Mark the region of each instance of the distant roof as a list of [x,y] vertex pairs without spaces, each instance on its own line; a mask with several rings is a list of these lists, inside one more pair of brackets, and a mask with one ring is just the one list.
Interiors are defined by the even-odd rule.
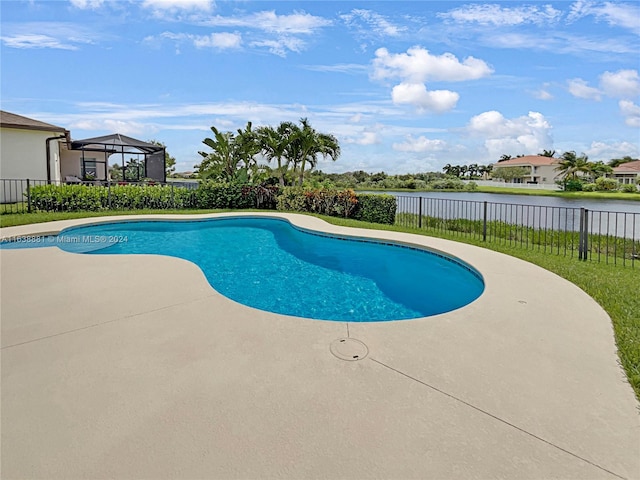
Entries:
[[527,165],[540,166],[551,165],[555,164],[559,161],[557,158],[535,155],[528,155],[523,157],[513,158],[505,161],[501,161],[494,164],[493,163],[493,167],[514,166],[520,166]]
[[104,150],[121,152],[154,153],[162,151],[164,147],[136,139],[118,133],[105,136],[96,137],[80,140],[76,140],[72,142],[72,149],[77,150],[81,149],[88,150]]
[[57,126],[23,116],[0,110],[0,126],[4,128],[10,128],[32,130],[55,132],[59,132],[63,133],[67,131],[65,128]]
[[640,160],[636,160],[634,161],[628,162],[621,164],[613,169],[613,173],[640,173]]

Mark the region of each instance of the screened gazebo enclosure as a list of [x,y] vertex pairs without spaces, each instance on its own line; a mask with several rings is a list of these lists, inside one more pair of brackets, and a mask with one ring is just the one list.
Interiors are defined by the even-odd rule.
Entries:
[[138,181],[149,179],[161,182],[166,182],[166,156],[164,147],[132,138],[121,134],[114,134],[105,136],[72,141],[71,150],[81,151],[81,174],[83,178],[91,178],[104,181],[109,180],[109,163],[112,158],[111,165],[121,167],[122,180]]

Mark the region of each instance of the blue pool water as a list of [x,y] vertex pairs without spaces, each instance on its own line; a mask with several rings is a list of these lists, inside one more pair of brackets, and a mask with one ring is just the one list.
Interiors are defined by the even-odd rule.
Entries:
[[317,319],[360,322],[408,319],[439,314],[459,308],[471,302],[481,295],[484,285],[480,275],[462,262],[423,250],[373,241],[333,237],[309,232],[294,227],[286,220],[238,217],[195,221],[141,221],[112,223],[67,229],[39,246],[56,245],[65,251],[89,254],[157,254],[178,257],[191,261],[199,266],[214,289],[231,299],[249,306],[277,313]]

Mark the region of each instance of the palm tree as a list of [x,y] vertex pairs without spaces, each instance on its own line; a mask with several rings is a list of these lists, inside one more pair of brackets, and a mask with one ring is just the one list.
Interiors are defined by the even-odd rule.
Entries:
[[577,172],[590,173],[591,165],[586,155],[577,156],[575,151],[568,151],[563,154],[555,170],[560,172],[566,181],[569,177],[575,181]]
[[252,130],[252,122],[248,121],[245,129],[237,129],[237,135],[234,140],[233,151],[233,155],[237,161],[245,164],[243,169],[248,177],[250,172],[257,166],[255,156],[261,151],[261,147],[257,133]]
[[555,156],[556,152],[555,150],[548,150],[544,149],[542,153],[538,153],[539,156],[542,156],[552,158]]
[[443,167],[443,170],[446,175],[450,175],[451,173],[452,165],[449,163]]
[[511,156],[507,154],[503,154],[498,161],[499,162],[510,160],[512,158]]
[[325,157],[329,157],[334,161],[340,156],[340,147],[336,137],[330,134],[320,133],[310,126],[306,117],[299,120],[303,128],[297,127],[293,134],[293,137],[288,149],[289,159],[294,162],[294,171],[299,165],[299,186],[303,183],[306,164],[309,163],[312,171],[316,165],[318,155]]
[[[269,162],[275,158],[277,162],[277,168],[276,172],[281,186],[285,185],[284,175],[291,160],[285,157],[290,144],[293,139],[293,135],[297,127],[291,122],[281,122],[277,129],[270,126],[260,127],[256,130],[262,151]],[[282,161],[284,157],[286,163],[283,166]]]

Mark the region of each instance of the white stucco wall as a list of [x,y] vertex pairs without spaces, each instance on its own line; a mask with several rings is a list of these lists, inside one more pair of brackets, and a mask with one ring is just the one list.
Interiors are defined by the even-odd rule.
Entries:
[[[0,128],[0,179],[22,179],[47,180],[46,155],[46,139],[50,137],[59,136],[60,132],[52,132],[6,128]],[[60,152],[58,140],[50,141],[51,180],[60,180]]]

